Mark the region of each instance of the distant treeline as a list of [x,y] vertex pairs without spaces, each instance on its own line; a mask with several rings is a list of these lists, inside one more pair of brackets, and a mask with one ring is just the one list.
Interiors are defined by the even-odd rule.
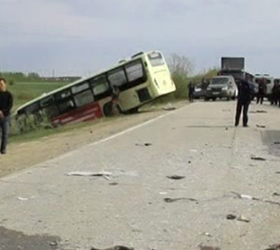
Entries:
[[48,77],[40,76],[38,73],[34,72],[27,73],[19,72],[0,72],[0,77],[4,77],[7,81],[8,83],[13,84],[19,82],[72,82],[77,80],[81,78],[82,77],[76,76],[66,76],[52,77]]

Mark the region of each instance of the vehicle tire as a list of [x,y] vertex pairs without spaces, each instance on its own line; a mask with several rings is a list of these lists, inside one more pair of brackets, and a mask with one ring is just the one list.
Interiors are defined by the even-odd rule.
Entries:
[[209,101],[209,98],[207,97],[204,98],[205,101]]
[[105,104],[103,108],[103,113],[105,117],[113,116],[112,115],[112,102],[109,102]]
[[214,101],[216,101],[216,97],[215,97],[211,99]]
[[231,99],[228,95],[227,100],[227,101],[231,101],[229,100]]

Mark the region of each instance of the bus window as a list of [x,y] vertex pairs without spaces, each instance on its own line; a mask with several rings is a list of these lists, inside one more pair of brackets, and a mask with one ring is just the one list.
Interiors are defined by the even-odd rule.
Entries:
[[87,82],[82,82],[81,84],[73,86],[71,89],[73,94],[75,94],[74,96],[74,100],[77,107],[80,107],[85,105],[94,101],[93,95],[92,92],[89,87],[89,83],[86,81]]
[[90,103],[94,101],[93,95],[91,90],[89,89],[87,90],[82,92],[78,94],[74,95],[74,99],[77,107],[80,107]]
[[40,103],[36,102],[32,104],[27,107],[26,106],[25,113],[28,114],[26,115],[31,114],[39,110],[39,104]]
[[143,67],[141,61],[142,60],[137,60],[139,61],[135,61],[125,66],[126,73],[127,73],[128,80],[129,82],[133,82],[133,81],[141,79],[143,80],[144,76],[144,72]]
[[72,87],[72,93],[74,94],[80,92],[84,90],[89,89],[89,85],[88,82],[83,82],[83,83]]
[[124,70],[122,69],[124,68],[120,68],[116,69],[108,73],[108,78],[111,85],[111,86],[115,85],[115,86],[119,87],[127,83],[127,81]]
[[47,115],[50,117],[51,117],[55,116],[59,114],[58,107],[56,105],[55,100],[53,95],[52,95],[50,96],[49,96],[41,100],[40,105],[41,108],[46,111]]
[[104,75],[100,75],[94,78],[90,79],[90,83],[94,96],[95,100],[99,100],[106,97],[111,95],[111,91],[105,74]]
[[71,110],[74,109],[75,109],[75,104],[73,98],[71,94],[70,88],[65,90],[64,90],[56,94],[55,97],[56,100],[59,108],[59,110],[61,114]]
[[163,57],[161,54],[162,53],[157,52],[153,52],[149,54],[148,53],[148,57],[150,62],[153,67],[157,66],[161,66],[165,64]]

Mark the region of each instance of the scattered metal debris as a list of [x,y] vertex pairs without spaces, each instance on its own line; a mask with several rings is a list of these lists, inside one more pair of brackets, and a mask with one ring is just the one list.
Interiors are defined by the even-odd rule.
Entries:
[[266,126],[264,125],[256,125],[256,127],[261,128],[266,128]]
[[112,246],[114,247],[104,249],[100,249],[92,247],[90,250],[134,250],[134,248],[132,248],[124,246]]
[[233,220],[236,219],[236,216],[232,214],[229,214],[225,217],[229,220]]
[[152,145],[152,143],[146,143],[140,144],[142,143],[137,143],[134,145],[138,146],[147,147]]
[[266,161],[266,159],[262,157],[251,156],[252,161],[253,160],[262,161]]
[[249,219],[242,215],[241,215],[236,219],[239,221],[248,223],[251,221]]
[[170,203],[175,202],[180,200],[184,200],[189,201],[198,202],[198,200],[193,198],[186,198],[182,197],[180,198],[164,198],[164,200],[166,203]]
[[235,195],[236,195],[236,198],[251,200],[258,201],[274,205],[276,205],[280,206],[280,202],[271,201],[271,200],[257,198],[252,196],[241,194],[234,192],[230,192]]
[[100,177],[104,177],[106,179],[110,179],[110,176],[112,176],[112,172],[100,171],[102,172],[94,172],[80,171],[76,171],[74,172],[70,172],[65,175],[70,176],[89,176]]
[[28,198],[20,197],[16,198],[21,201],[28,201],[30,199]]
[[175,180],[180,180],[185,178],[185,176],[174,175],[172,176],[167,176],[167,178]]

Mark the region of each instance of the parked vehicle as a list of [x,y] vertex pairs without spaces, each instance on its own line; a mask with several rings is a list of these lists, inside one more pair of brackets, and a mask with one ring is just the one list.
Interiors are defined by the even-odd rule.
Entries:
[[205,91],[207,90],[202,88],[202,84],[197,84],[194,89],[194,95],[193,93],[194,99],[198,99],[206,97],[205,96]]
[[233,99],[233,100],[237,97],[238,93],[238,89],[234,79],[233,76],[229,75],[230,76],[219,76],[213,77],[210,81],[210,83],[206,90],[205,97],[206,102],[207,100],[211,99],[214,101],[218,98],[225,98],[228,100]]
[[264,81],[266,85],[266,90],[265,97],[269,100],[271,99],[272,91],[272,89],[274,85],[274,81],[273,77],[269,76],[271,75],[265,74],[255,74],[254,83],[256,87],[258,93],[258,86],[261,81]]

